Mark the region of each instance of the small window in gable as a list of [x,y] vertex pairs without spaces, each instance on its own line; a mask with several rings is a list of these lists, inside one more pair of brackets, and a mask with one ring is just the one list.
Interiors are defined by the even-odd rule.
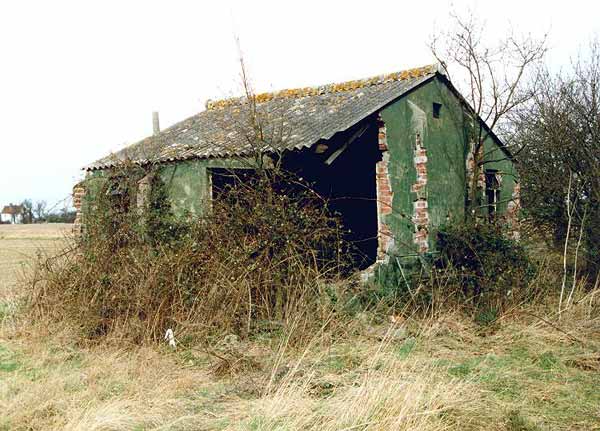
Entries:
[[441,114],[442,104],[434,102],[433,105],[433,118],[440,118]]

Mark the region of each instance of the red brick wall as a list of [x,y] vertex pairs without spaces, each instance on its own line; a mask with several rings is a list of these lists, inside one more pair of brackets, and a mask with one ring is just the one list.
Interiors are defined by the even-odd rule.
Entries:
[[416,172],[416,182],[411,186],[411,190],[415,195],[413,214],[413,222],[415,230],[413,237],[413,241],[417,246],[418,253],[426,253],[429,249],[429,221],[427,192],[426,188],[428,179],[427,176],[427,162],[428,160],[426,150],[423,145],[420,134],[417,133],[415,141],[415,147],[414,164]]
[[385,222],[385,218],[392,213],[393,192],[388,171],[389,158],[386,129],[384,122],[379,117],[378,122],[379,131],[378,140],[379,148],[382,153],[382,160],[376,164],[376,189],[377,201],[378,223],[378,250],[377,257],[378,261],[384,261],[389,250],[393,247],[394,241],[393,235],[389,227]]
[[85,188],[82,183],[77,183],[73,188],[73,192],[72,196],[73,200],[73,206],[76,211],[76,216],[73,229],[77,233],[81,232],[83,222],[82,217],[83,219],[82,212],[82,206],[83,200],[85,196]]

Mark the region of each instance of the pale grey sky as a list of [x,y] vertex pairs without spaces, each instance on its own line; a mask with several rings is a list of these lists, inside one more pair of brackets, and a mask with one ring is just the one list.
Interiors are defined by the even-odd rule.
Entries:
[[426,45],[431,34],[445,29],[452,3],[457,10],[473,9],[493,31],[503,35],[510,24],[516,31],[538,36],[550,30],[548,62],[555,68],[565,65],[593,37],[600,33],[600,3],[596,1],[455,0],[398,1],[259,1],[152,1],[21,0],[0,2],[0,205],[29,198],[53,203],[69,195],[72,186],[82,175],[80,167],[151,133],[151,111],[159,110],[162,129],[204,109],[204,101],[239,94],[239,72],[234,34],[238,34],[257,91],[328,83],[370,76],[434,62]]

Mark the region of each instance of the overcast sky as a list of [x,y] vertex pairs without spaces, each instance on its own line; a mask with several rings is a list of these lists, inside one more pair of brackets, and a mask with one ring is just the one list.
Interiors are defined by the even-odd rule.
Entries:
[[205,100],[226,97],[239,93],[239,71],[234,33],[238,36],[256,88],[260,91],[328,83],[380,74],[434,62],[426,45],[431,35],[446,28],[452,3],[457,10],[472,9],[499,35],[509,27],[538,36],[550,31],[548,61],[555,69],[566,63],[600,31],[600,1],[542,1],[507,0],[499,1],[325,1],[173,1],[98,1],[2,1],[0,5],[0,205],[29,198],[54,203],[68,196],[73,184],[82,177],[81,167],[152,133],[151,111],[159,110],[162,129],[204,109]]

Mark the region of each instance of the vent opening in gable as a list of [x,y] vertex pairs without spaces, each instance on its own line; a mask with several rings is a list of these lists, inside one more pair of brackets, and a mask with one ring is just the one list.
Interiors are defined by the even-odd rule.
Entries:
[[441,114],[442,104],[433,102],[433,118],[440,118]]

